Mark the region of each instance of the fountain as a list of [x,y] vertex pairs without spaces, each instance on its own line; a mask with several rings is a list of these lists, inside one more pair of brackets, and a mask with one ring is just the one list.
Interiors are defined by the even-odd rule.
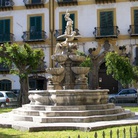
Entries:
[[79,67],[79,64],[85,60],[85,56],[80,56],[76,54],[77,44],[72,41],[76,38],[81,36],[76,36],[76,32],[72,29],[73,22],[70,17],[68,10],[65,15],[65,19],[67,22],[65,33],[58,38],[65,38],[65,41],[61,42],[62,43],[57,43],[55,50],[54,55],[51,56],[52,59],[56,64],[54,68],[46,68],[46,72],[52,75],[47,79],[49,80],[48,85],[48,90],[33,90],[29,91],[29,98],[31,102],[28,104],[24,105],[20,108],[15,109],[11,112],[13,112],[13,119],[16,121],[28,121],[40,123],[68,123],[66,122],[75,123],[86,123],[98,121],[106,121],[122,119],[132,117],[134,114],[129,111],[125,111],[122,107],[116,106],[112,103],[108,103],[108,95],[109,89],[102,89],[90,90],[88,89],[86,73],[87,75],[90,69],[89,67]]

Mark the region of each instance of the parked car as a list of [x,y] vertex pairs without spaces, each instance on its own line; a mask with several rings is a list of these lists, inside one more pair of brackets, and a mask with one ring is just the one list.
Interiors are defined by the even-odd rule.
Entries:
[[19,97],[20,91],[20,89],[13,89],[10,91],[14,92],[14,94],[18,97]]
[[129,88],[131,89],[123,89],[120,91],[118,92],[120,93],[115,94],[111,95],[113,94],[109,95],[108,100],[109,98],[109,102],[113,103],[128,102],[137,102],[137,90],[135,89]]
[[0,91],[0,107],[13,106],[18,106],[18,102],[17,97],[12,91]]

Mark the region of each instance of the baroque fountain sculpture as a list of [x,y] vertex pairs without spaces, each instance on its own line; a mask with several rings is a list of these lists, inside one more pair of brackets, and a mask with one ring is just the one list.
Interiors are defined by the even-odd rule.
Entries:
[[23,105],[22,107],[13,110],[14,120],[21,121],[29,121],[41,123],[65,123],[69,122],[74,123],[78,123],[82,122],[85,123],[99,121],[103,121],[116,120],[130,117],[135,115],[129,111],[126,111],[120,107],[116,106],[112,103],[108,103],[108,89],[104,89],[90,90],[88,88],[86,74],[88,74],[90,67],[79,67],[79,64],[85,60],[85,56],[80,56],[76,54],[77,48],[77,44],[72,41],[76,38],[81,36],[76,36],[76,32],[73,29],[73,22],[71,18],[70,19],[70,14],[67,9],[65,16],[65,20],[67,21],[65,33],[57,38],[65,38],[65,41],[61,42],[62,43],[57,43],[54,54],[50,57],[54,60],[56,64],[54,68],[46,68],[46,72],[52,75],[49,79],[47,90],[33,90],[29,91],[30,104]]

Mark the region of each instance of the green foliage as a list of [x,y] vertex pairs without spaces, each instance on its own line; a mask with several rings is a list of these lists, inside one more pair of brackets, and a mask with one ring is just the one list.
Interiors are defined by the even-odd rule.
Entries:
[[11,73],[13,73],[19,75],[20,77],[24,77],[38,67],[38,65],[43,59],[44,55],[43,51],[39,49],[35,49],[31,48],[31,46],[27,44],[21,45],[19,45],[15,43],[14,44],[10,44],[6,43],[0,47],[0,62],[3,63],[4,63],[4,65],[10,68]]
[[76,52],[77,55],[82,56],[86,56],[85,53],[78,50]]
[[78,66],[83,67],[90,67],[90,71],[92,68],[92,62],[90,57],[86,57],[86,59]]
[[121,84],[125,86],[126,85],[132,83],[133,79],[134,81],[134,76],[133,67],[130,62],[128,58],[127,57],[119,56],[117,53],[113,52],[108,52],[106,55],[105,59],[106,61],[107,70],[107,74],[112,74],[113,78],[119,81],[120,81]]

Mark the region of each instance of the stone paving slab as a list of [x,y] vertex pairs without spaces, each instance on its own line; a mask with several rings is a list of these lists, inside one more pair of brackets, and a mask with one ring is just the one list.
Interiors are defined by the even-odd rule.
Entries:
[[134,125],[138,125],[138,112],[137,114],[136,112],[134,117],[120,120],[108,121],[91,122],[89,123],[56,123],[37,123],[26,121],[14,121],[12,118],[12,113],[10,112],[8,113],[6,113],[0,114],[0,127],[5,128],[12,128],[23,131],[27,131],[31,132],[36,131],[42,131],[46,130],[50,131],[61,130],[77,130],[86,131],[97,130],[110,127],[117,126]]

